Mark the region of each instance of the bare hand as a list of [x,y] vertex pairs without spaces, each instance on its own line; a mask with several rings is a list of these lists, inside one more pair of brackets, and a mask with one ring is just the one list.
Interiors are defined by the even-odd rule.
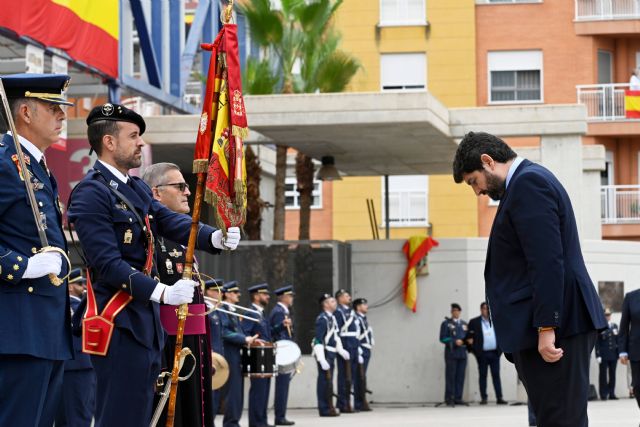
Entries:
[[459,339],[456,339],[455,344],[458,346],[462,346],[464,344],[463,340]]
[[285,318],[283,322],[283,325],[286,327],[291,327],[292,323],[291,319],[289,318]]
[[258,335],[256,335],[249,337],[250,336],[245,337],[245,339],[246,343],[250,345],[251,344],[255,342],[258,337]]
[[620,360],[623,365],[627,365],[628,363],[628,356],[622,356],[621,355]]
[[473,338],[469,338],[467,341],[468,344],[471,345],[473,344]]
[[563,349],[555,347],[555,330],[547,330],[539,332],[538,339],[538,351],[542,357],[544,361],[550,363],[554,363],[558,361],[562,358],[563,354]]

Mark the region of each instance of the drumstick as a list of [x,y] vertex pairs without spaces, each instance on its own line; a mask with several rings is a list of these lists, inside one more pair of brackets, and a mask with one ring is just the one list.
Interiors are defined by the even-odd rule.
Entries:
[[[288,332],[289,337],[290,337],[291,339],[292,335],[290,324],[289,326],[287,323],[286,328]],[[285,315],[285,320],[289,319],[289,317]]]

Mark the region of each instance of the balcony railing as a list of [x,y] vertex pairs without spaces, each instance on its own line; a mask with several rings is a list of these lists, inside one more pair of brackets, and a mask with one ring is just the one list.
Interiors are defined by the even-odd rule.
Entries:
[[629,88],[629,84],[600,84],[596,85],[577,85],[577,103],[584,104],[587,108],[587,120],[592,121],[635,120],[626,118],[625,99],[625,90]]
[[640,0],[575,0],[575,17],[576,21],[590,21],[611,20],[640,19]]
[[601,215],[603,224],[621,224],[640,223],[640,185],[611,185],[611,186],[601,186]]

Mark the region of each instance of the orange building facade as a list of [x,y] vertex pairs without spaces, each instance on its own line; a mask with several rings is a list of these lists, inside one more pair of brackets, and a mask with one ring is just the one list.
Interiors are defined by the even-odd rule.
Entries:
[[[583,144],[600,144],[606,147],[607,167],[601,178],[601,198],[603,239],[640,240],[640,121],[626,118],[624,98],[633,70],[640,66],[640,10],[634,1],[619,0],[509,1],[476,0],[476,12],[477,106],[524,104],[556,104],[579,103],[586,105],[588,117],[588,132],[583,138]],[[485,197],[478,200],[478,230],[480,236],[488,236],[496,209]],[[535,146],[540,144],[536,138],[523,140],[508,139],[512,146]]]

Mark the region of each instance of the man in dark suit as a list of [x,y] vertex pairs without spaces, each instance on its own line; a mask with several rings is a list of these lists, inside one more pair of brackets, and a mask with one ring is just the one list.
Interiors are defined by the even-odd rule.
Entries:
[[487,300],[500,347],[515,364],[534,408],[539,427],[562,426],[580,427],[588,425],[587,410],[589,361],[598,330],[606,326],[602,307],[583,260],[576,222],[568,194],[554,175],[543,167],[521,158],[501,139],[490,134],[469,132],[458,147],[453,164],[453,174],[456,182],[469,184],[476,195],[487,195],[500,202],[490,235],[485,270]]
[[487,405],[487,380],[488,370],[490,369],[497,401],[497,404],[503,405],[508,403],[503,399],[500,376],[500,360],[502,353],[498,346],[497,340],[494,329],[489,316],[489,311],[487,303],[483,302],[480,307],[481,309],[481,316],[474,318],[469,321],[469,331],[467,335],[467,341],[477,361],[479,373],[479,384],[481,399],[480,405]]
[[[66,282],[55,287],[47,275],[66,276],[67,264],[63,265],[61,255],[55,252],[40,252],[41,241],[22,176],[19,171],[26,173],[33,189],[40,218],[46,227],[44,231],[50,245],[66,251],[66,241],[62,227],[57,182],[46,166],[44,154],[46,149],[58,141],[65,117],[62,105],[73,105],[64,99],[63,92],[70,78],[65,75],[22,74],[2,76],[3,82],[18,135],[6,134],[0,141],[0,392],[0,426],[37,426],[52,425],[58,408],[62,389],[64,362],[73,356],[70,326],[70,308]],[[22,170],[13,138],[20,143],[26,170]]]
[[[157,280],[157,270],[153,264],[154,254],[153,238],[162,237],[184,245],[188,243],[191,226],[191,216],[174,212],[153,198],[151,190],[140,178],[129,176],[128,171],[141,165],[141,150],[144,144],[141,136],[145,130],[145,123],[141,116],[121,105],[107,103],[93,109],[87,117],[89,143],[98,156],[96,163],[73,191],[68,212],[69,221],[74,225],[92,275],[92,286],[88,286],[87,308],[103,317],[114,318],[116,326],[109,331],[86,340],[84,351],[91,351],[89,344],[102,346],[100,351],[95,351],[91,358],[97,378],[96,411],[96,427],[148,425],[151,419],[155,384],[159,373],[165,334],[161,324],[159,303],[174,305],[193,302],[195,281],[181,278],[170,287]],[[239,229],[232,230],[224,244],[222,231],[200,223],[195,247],[215,254],[224,249],[235,249],[239,241]],[[87,327],[88,322],[94,320],[84,318],[85,339],[97,325]]]
[[639,289],[626,294],[624,299],[620,327],[619,350],[619,356],[622,364],[626,365],[631,362],[633,393],[640,408],[640,289]]
[[445,350],[444,354],[445,360],[445,401],[448,407],[456,404],[467,405],[462,399],[467,360],[467,354],[464,342],[468,331],[468,326],[466,322],[459,318],[462,310],[460,305],[456,303],[451,303],[451,318],[445,318],[441,325],[439,338],[441,343],[445,344]]
[[616,370],[619,357],[618,343],[619,337],[619,330],[618,325],[611,321],[611,312],[608,307],[605,311],[605,317],[607,321],[607,328],[599,334],[595,349],[596,359],[599,365],[599,391],[601,400],[618,400],[615,394],[616,374]]

